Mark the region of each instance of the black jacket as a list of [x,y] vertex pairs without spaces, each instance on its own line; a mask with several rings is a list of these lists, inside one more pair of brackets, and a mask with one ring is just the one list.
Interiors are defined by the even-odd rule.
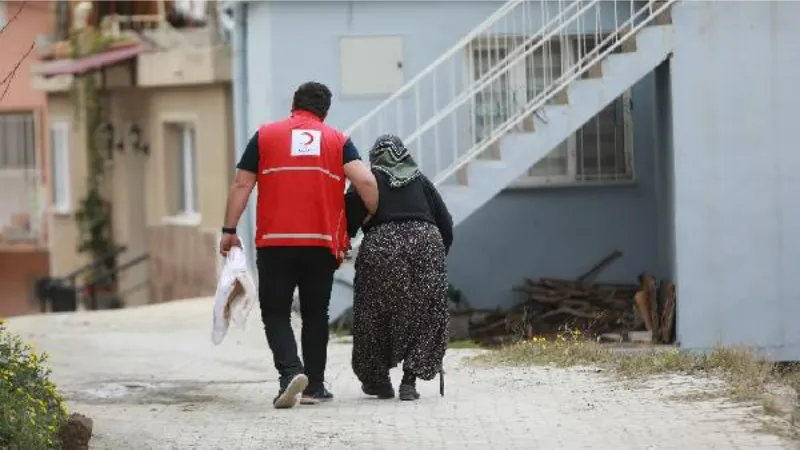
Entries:
[[362,228],[365,233],[377,225],[392,222],[415,220],[424,221],[434,224],[439,229],[448,253],[453,241],[453,224],[451,216],[446,206],[434,185],[423,175],[419,177],[407,185],[399,188],[390,188],[387,175],[381,172],[372,170],[377,180],[379,192],[379,204],[377,213],[367,223],[362,226],[363,221],[369,214],[361,199],[352,186],[345,195],[345,199],[348,233],[351,238],[357,234],[358,229]]

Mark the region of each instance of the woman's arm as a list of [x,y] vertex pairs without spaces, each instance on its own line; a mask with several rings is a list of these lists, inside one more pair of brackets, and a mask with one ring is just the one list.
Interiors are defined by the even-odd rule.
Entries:
[[446,250],[449,253],[453,240],[453,223],[452,218],[448,210],[446,205],[432,182],[426,178],[424,178],[425,193],[434,216],[436,223],[444,242]]

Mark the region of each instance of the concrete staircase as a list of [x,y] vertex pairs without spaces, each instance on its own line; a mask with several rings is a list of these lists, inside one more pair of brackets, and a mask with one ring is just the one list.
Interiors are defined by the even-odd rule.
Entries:
[[[408,147],[422,146],[427,134],[446,131],[458,136],[452,125],[469,119],[459,107],[475,111],[475,98],[494,82],[513,71],[544,41],[581,33],[581,20],[596,10],[598,18],[613,6],[615,14],[618,3],[631,6],[629,17],[618,18],[616,13],[613,23],[601,32],[594,26],[597,43],[607,38],[606,44],[586,53],[581,60],[564,70],[562,77],[544,82],[545,88],[510,107],[488,133],[478,136],[473,128],[467,152],[460,153],[454,148],[435,146],[432,159],[428,153],[416,155],[424,171],[437,185],[452,215],[456,226],[508,186],[672,54],[674,42],[669,13],[672,2],[567,2],[551,21],[537,31],[524,34],[518,30],[513,34],[520,45],[481,78],[461,85],[461,92],[451,97],[450,102],[431,112],[427,120],[420,120],[420,106],[415,107],[417,128],[403,136]],[[419,88],[423,80],[419,75],[348,130],[350,136],[367,135],[358,146],[368,148],[367,139],[379,135],[374,131],[367,131],[371,122],[387,121],[379,116],[397,105],[407,106],[409,92]],[[525,1],[510,1],[503,5],[495,16],[480,25],[444,56],[456,58],[483,36],[498,34],[497,25],[507,17],[519,16],[517,9],[527,6]],[[353,262],[347,262],[336,272],[330,308],[331,319],[335,320],[352,305]],[[434,62],[422,75],[429,76],[446,63],[447,57]],[[361,240],[355,240],[354,254]],[[482,159],[488,153],[492,159]]]

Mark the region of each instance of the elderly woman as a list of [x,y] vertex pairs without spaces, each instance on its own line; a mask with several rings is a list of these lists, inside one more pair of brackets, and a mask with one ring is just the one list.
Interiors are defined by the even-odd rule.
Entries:
[[390,369],[403,362],[403,378],[398,390],[401,401],[419,399],[415,379],[430,380],[442,372],[442,361],[447,347],[449,318],[446,301],[447,281],[446,257],[453,240],[451,216],[435,187],[421,172],[400,139],[392,135],[384,135],[377,139],[368,157],[379,186],[379,206],[375,215],[371,218],[354,190],[346,194],[348,233],[353,238],[360,227],[365,234],[355,262],[353,343],[352,366],[365,394],[385,399],[393,398],[395,393],[389,374]]

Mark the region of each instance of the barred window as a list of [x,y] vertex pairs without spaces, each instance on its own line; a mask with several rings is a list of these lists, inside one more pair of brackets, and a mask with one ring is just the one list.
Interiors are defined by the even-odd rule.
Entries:
[[[510,186],[517,187],[545,185],[550,183],[569,184],[597,181],[616,181],[633,179],[633,123],[631,111],[631,95],[630,90],[602,109],[599,113],[533,165],[526,173]],[[477,142],[492,133],[492,129],[504,121],[520,104],[511,105],[509,92],[523,92],[523,104],[534,99],[547,89],[552,88],[562,74],[577,67],[577,62],[597,45],[593,36],[575,36],[570,38],[545,42],[527,56],[523,64],[513,65],[491,85],[476,95],[475,108],[473,120]],[[469,56],[473,80],[477,80],[497,64],[518,45],[523,41],[503,36],[497,39],[487,39],[492,45],[488,46],[477,40]]]

